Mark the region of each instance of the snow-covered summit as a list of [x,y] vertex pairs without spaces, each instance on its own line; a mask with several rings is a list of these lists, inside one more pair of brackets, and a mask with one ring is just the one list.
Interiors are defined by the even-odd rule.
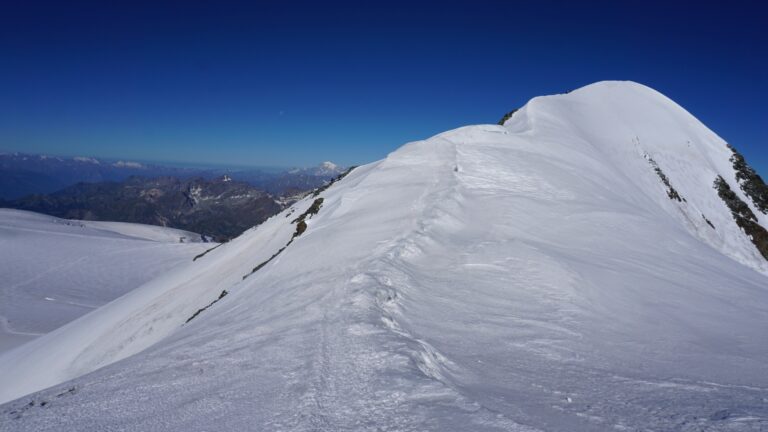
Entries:
[[334,163],[329,161],[325,161],[318,165],[313,167],[303,168],[296,168],[289,171],[289,173],[294,174],[304,174],[321,177],[334,177],[342,173],[346,169]]
[[120,168],[130,168],[139,169],[144,168],[144,165],[140,163],[131,161],[127,161],[119,160],[121,161],[113,162],[112,166]]
[[[509,132],[521,136],[532,135],[536,138],[527,140],[529,145],[545,143],[539,153],[569,154],[601,167],[593,173],[584,170],[585,175],[591,174],[607,193],[624,195],[620,199],[644,208],[652,202],[697,237],[734,259],[763,273],[768,272],[768,256],[763,256],[738,225],[714,187],[717,178],[722,177],[743,202],[749,206],[761,227],[768,227],[768,215],[755,205],[755,197],[746,196],[734,167],[734,150],[724,141],[676,103],[652,89],[634,82],[606,81],[590,85],[568,94],[535,98],[506,121],[505,126]],[[669,194],[658,193],[659,188],[679,194],[679,199],[667,199]]]
[[468,126],[405,145],[384,159],[361,167],[252,230],[70,324],[0,357],[0,400],[22,399],[0,407],[0,425],[16,430],[77,429],[150,430],[511,430],[582,431],[605,430],[762,430],[768,425],[764,399],[768,386],[768,281],[765,261],[747,229],[767,226],[758,196],[734,167],[732,149],[678,105],[652,90],[634,83],[602,82],[567,94],[533,99],[503,125]]
[[321,172],[328,174],[337,174],[341,172],[341,168],[337,165],[332,162],[328,161],[324,161],[326,162],[321,163],[318,171]]
[[76,156],[72,158],[72,159],[77,162],[99,165],[101,164],[99,160],[92,157]]

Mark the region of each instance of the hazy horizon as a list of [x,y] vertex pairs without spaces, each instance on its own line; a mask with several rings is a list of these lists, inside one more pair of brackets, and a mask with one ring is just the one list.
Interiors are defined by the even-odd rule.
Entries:
[[0,155],[7,154],[16,154],[34,156],[44,156],[63,159],[88,158],[93,158],[104,161],[115,162],[120,161],[142,163],[140,164],[186,168],[213,169],[239,169],[271,171],[276,171],[293,169],[298,168],[309,168],[318,166],[326,162],[336,163],[331,160],[324,160],[306,165],[286,165],[282,166],[274,165],[231,164],[211,162],[207,163],[203,162],[190,162],[167,160],[159,160],[113,156],[108,157],[90,154],[57,153],[41,152],[33,152],[21,150],[15,150],[0,148]]

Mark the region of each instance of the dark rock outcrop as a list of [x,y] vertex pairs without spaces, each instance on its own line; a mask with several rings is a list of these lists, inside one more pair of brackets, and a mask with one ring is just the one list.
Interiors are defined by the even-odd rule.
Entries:
[[514,114],[514,113],[518,111],[518,109],[515,109],[505,114],[498,122],[498,124],[503,126],[506,121],[511,118]]
[[757,218],[747,204],[736,195],[725,180],[719,175],[715,180],[714,187],[717,191],[719,196],[731,211],[733,217],[737,224],[749,237],[758,250],[767,261],[768,259],[768,231],[758,223]]
[[687,202],[678,192],[674,187],[672,187],[668,178],[655,161],[651,156],[646,154],[644,156],[667,189],[667,195],[671,200],[675,200],[679,202]]
[[752,167],[748,165],[744,158],[734,147],[729,144],[728,147],[733,153],[730,159],[736,172],[736,178],[739,183],[742,190],[752,201],[757,209],[764,214],[768,214],[768,187]]

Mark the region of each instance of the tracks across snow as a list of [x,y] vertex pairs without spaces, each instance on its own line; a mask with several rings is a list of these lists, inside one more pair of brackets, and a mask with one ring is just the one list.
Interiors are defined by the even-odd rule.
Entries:
[[407,207],[413,217],[400,235],[379,243],[366,259],[344,270],[344,276],[338,276],[335,282],[320,280],[314,282],[322,294],[310,307],[309,315],[318,314],[305,371],[292,378],[280,400],[295,398],[296,387],[302,388],[299,407],[288,417],[280,417],[275,426],[295,430],[437,430],[460,427],[466,430],[485,430],[524,431],[533,430],[482,406],[461,394],[460,390],[452,385],[449,369],[455,365],[428,342],[411,333],[401,307],[401,299],[408,296],[410,289],[418,289],[418,281],[409,276],[404,262],[418,254],[422,241],[428,241],[430,229],[445,216],[438,204],[455,200],[458,184],[455,175],[455,146],[447,140],[435,144],[435,150],[448,154],[439,158],[445,164],[444,169],[434,171],[430,178],[424,180],[424,186]]

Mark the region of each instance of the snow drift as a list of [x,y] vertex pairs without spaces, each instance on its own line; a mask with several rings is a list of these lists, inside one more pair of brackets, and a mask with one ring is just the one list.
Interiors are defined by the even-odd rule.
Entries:
[[737,200],[749,209],[756,225],[768,226],[755,194],[743,190],[726,143],[675,103],[649,88],[630,82],[601,82],[567,94],[533,99],[503,124],[465,127],[403,146],[381,161],[359,167],[328,188],[310,196],[256,228],[66,326],[0,357],[0,401],[21,398],[0,407],[0,428],[18,430],[563,430],[765,430],[768,416],[768,266],[752,236],[746,233],[714,184],[721,177]]

